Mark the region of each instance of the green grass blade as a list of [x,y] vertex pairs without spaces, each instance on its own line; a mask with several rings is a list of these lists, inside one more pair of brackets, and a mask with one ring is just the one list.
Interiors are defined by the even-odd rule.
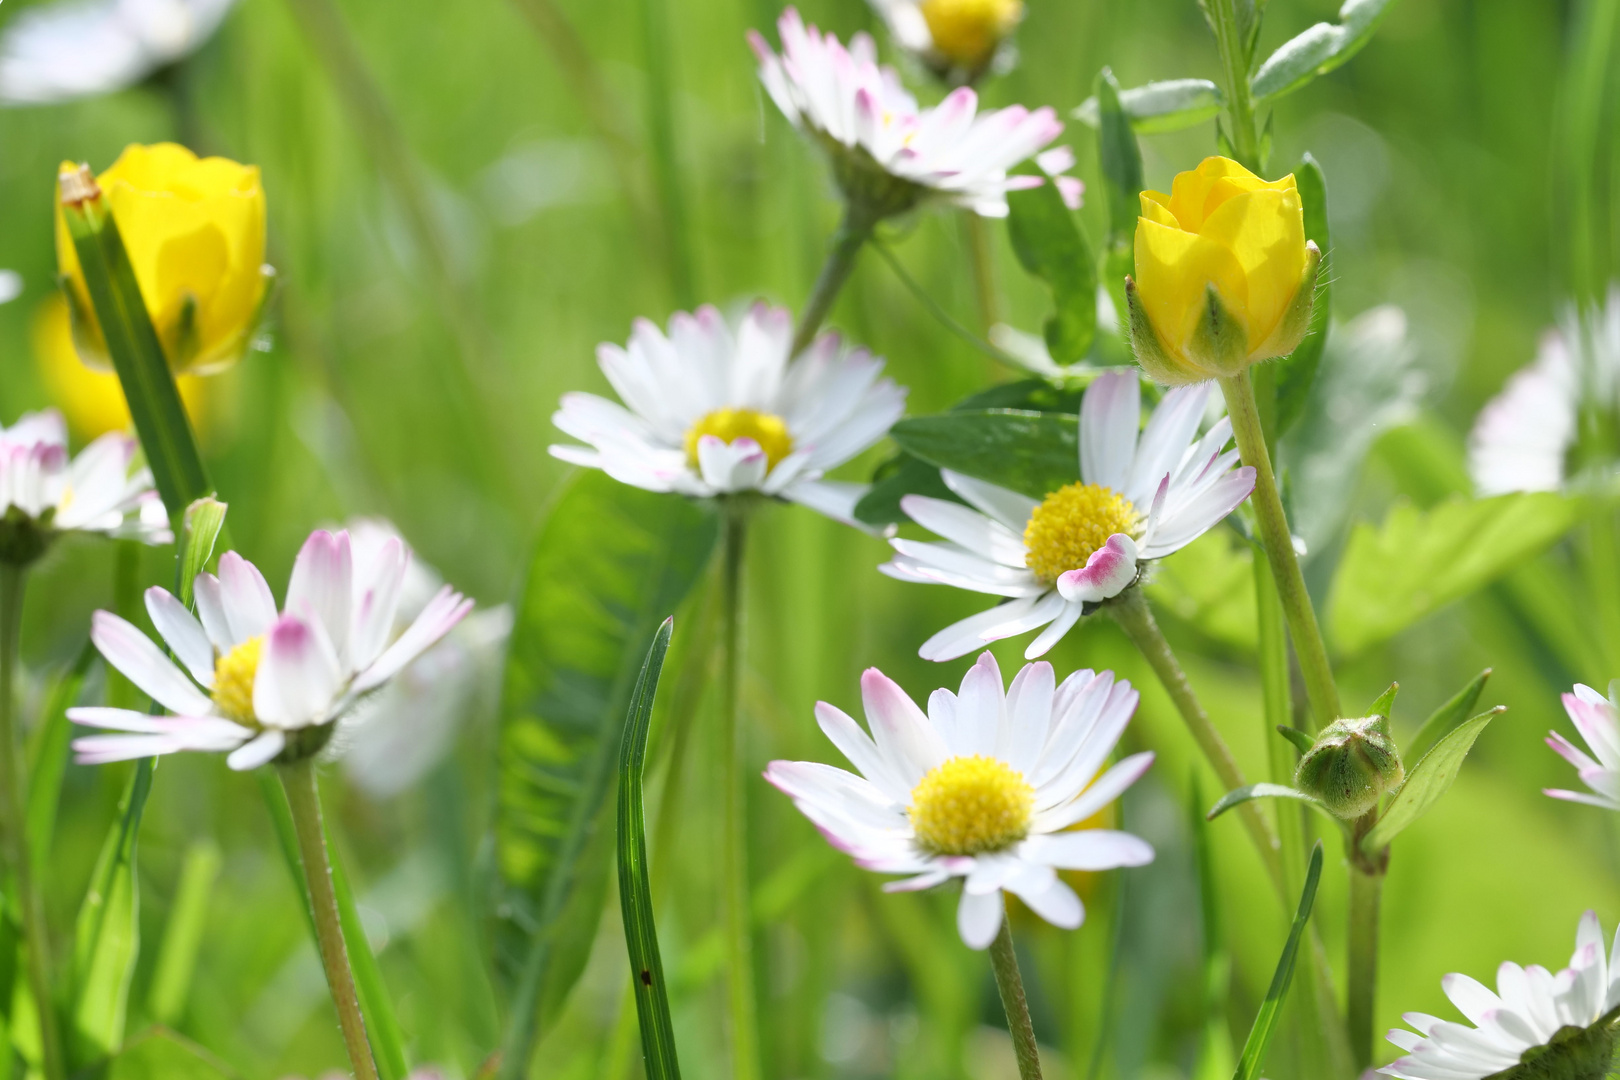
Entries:
[[666,619],[653,639],[632,696],[620,754],[618,809],[618,852],[619,886],[624,927],[642,1039],[644,1064],[648,1080],[677,1080],[680,1076],[664,974],[658,945],[648,870],[642,781],[649,730],[660,675],[673,627],[673,618]]
[[210,898],[221,867],[222,858],[219,846],[210,840],[200,840],[190,844],[184,857],[173,902],[160,947],[148,1000],[148,1011],[155,1022],[173,1026],[183,1017],[207,918]]
[[52,688],[30,748],[28,798],[25,823],[31,853],[37,874],[43,875],[54,832],[61,791],[66,770],[72,725],[66,718],[65,711],[77,701],[91,664],[97,655],[95,647],[86,641],[71,668],[61,676]]
[[1270,987],[1260,1007],[1240,1057],[1233,1080],[1257,1080],[1261,1072],[1293,974],[1299,945],[1312,910],[1323,864],[1323,845],[1318,840],[1313,849],[1297,912],[1274,974]]

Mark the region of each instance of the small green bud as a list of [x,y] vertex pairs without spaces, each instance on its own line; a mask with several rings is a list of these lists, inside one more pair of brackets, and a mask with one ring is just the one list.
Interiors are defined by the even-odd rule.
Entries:
[[1404,781],[1404,770],[1384,715],[1364,718],[1337,720],[1322,731],[1311,748],[1301,759],[1295,777],[1296,788],[1319,799],[1336,815],[1347,820],[1358,818],[1375,807],[1380,796],[1397,788]]

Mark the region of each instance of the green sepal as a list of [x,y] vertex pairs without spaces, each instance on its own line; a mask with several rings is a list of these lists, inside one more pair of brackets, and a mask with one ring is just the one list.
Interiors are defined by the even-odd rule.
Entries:
[[1125,293],[1129,317],[1129,329],[1132,348],[1138,364],[1151,380],[1163,386],[1175,386],[1192,384],[1208,378],[1207,374],[1186,369],[1172,357],[1153,325],[1142,303],[1133,279],[1127,275],[1125,282]]
[[1322,259],[1321,251],[1314,241],[1306,241],[1307,262],[1301,283],[1289,307],[1272,333],[1253,355],[1252,361],[1266,360],[1291,354],[1301,343],[1310,327]]
[[1233,316],[1213,283],[1205,286],[1204,308],[1195,325],[1187,349],[1190,358],[1208,373],[1202,377],[1217,375],[1232,376],[1243,372],[1249,364],[1247,332],[1242,323]]
[[1276,725],[1276,731],[1303,754],[1308,753],[1314,746],[1314,740],[1305,732],[1293,727],[1285,725]]
[[1370,717],[1337,720],[1322,730],[1312,748],[1300,761],[1295,777],[1295,787],[1318,798],[1335,815],[1347,821],[1358,818],[1376,807],[1381,796],[1398,788],[1405,779],[1402,763],[1393,739],[1388,735],[1388,716],[1376,714]]
[[1366,716],[1377,716],[1387,718],[1392,715],[1392,710],[1399,688],[1399,682],[1394,682],[1372,703],[1367,712]]

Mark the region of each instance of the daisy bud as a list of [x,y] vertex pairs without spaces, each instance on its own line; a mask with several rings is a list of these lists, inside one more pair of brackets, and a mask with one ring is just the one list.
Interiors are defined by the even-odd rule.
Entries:
[[69,228],[68,214],[84,215],[90,206],[115,218],[149,314],[171,367],[177,373],[205,373],[230,366],[244,355],[259,330],[270,275],[264,261],[266,238],[266,205],[258,168],[215,157],[200,159],[182,145],[165,143],[148,146],[133,144],[99,177],[72,163],[62,165],[62,199],[58,200],[56,226],[59,273],[72,310],[75,344],[82,360],[93,367],[110,371],[111,363]]
[[1394,742],[1389,733],[1387,716],[1374,716],[1365,718],[1337,720],[1322,731],[1311,748],[1301,759],[1295,777],[1295,787],[1319,799],[1336,815],[1348,821],[1357,818],[1374,808],[1382,795],[1399,787],[1404,779],[1404,770]]
[[1302,205],[1293,174],[1268,183],[1228,158],[1212,157],[1174,179],[1171,195],[1144,190],[1135,240],[1135,279],[1126,281],[1132,343],[1138,362],[1151,379],[1164,385],[1181,385],[1239,373],[1251,364],[1291,353],[1303,338],[1309,323],[1321,253],[1304,235]]

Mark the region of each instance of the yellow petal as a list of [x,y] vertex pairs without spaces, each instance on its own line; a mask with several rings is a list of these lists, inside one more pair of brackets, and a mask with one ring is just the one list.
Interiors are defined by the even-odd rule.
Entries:
[[1229,250],[1247,281],[1243,302],[1222,291],[1233,315],[1244,325],[1251,353],[1270,336],[1297,292],[1305,270],[1306,256],[1301,203],[1296,189],[1269,185],[1234,196],[1214,211],[1206,221],[1201,236]]
[[1136,285],[1142,304],[1165,346],[1187,363],[1186,346],[1204,305],[1206,286],[1213,284],[1228,307],[1236,311],[1247,304],[1248,288],[1243,270],[1233,253],[1220,243],[1140,217],[1135,238]]
[[1141,195],[1142,217],[1171,228],[1181,229],[1181,225],[1167,205],[1169,197],[1156,192],[1143,191]]

